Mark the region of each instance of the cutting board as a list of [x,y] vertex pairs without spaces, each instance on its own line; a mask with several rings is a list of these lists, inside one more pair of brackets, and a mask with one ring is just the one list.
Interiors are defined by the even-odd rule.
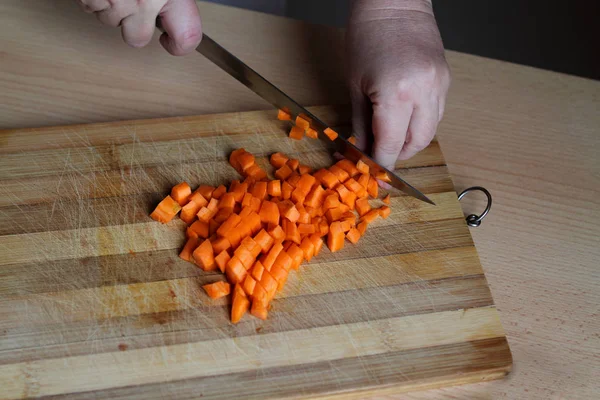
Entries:
[[[291,276],[265,322],[247,315],[237,326],[230,323],[228,299],[209,300],[200,285],[221,279],[217,273],[206,273],[177,257],[184,240],[182,221],[162,225],[151,220],[147,215],[177,182],[220,184],[238,177],[227,161],[228,152],[240,146],[262,158],[280,150],[315,168],[332,164],[330,156],[317,140],[292,141],[286,137],[287,123],[276,120],[273,110],[165,119],[2,131],[0,141],[0,399],[69,394],[69,398],[253,398],[354,397],[503,378],[511,370],[511,354],[475,248],[437,141],[411,160],[397,164],[399,174],[438,203],[435,207],[394,192],[391,217],[372,224],[363,240],[334,254],[326,250]],[[348,109],[316,106],[310,110],[341,131],[350,126]]]

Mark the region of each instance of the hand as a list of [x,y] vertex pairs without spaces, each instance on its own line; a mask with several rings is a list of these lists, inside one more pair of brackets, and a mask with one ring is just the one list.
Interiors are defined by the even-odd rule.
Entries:
[[160,36],[160,42],[171,55],[184,55],[194,50],[200,42],[202,37],[201,23],[198,9],[194,0],[77,0],[81,7],[87,12],[96,14],[97,18],[104,24],[115,27],[121,26],[123,40],[132,47],[144,47],[149,43],[155,30],[156,17],[160,17],[165,33]]
[[349,83],[353,114],[352,123],[358,146],[364,150],[368,147],[369,135],[372,131],[374,140],[372,151],[373,156],[380,164],[393,170],[396,159],[408,159],[426,147],[434,137],[439,122],[443,115],[446,95],[450,84],[450,72],[444,56],[444,49],[429,0],[356,0],[349,23],[347,34],[349,73]]

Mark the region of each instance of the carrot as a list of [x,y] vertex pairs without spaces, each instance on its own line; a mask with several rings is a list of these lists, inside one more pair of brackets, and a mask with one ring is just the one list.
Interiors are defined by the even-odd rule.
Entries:
[[391,180],[386,171],[380,171],[376,173],[375,178],[384,182],[391,182]]
[[314,255],[315,247],[314,243],[309,237],[305,237],[302,241],[300,247],[304,254],[304,257],[309,263]]
[[248,297],[251,297],[254,291],[254,289],[257,283],[255,279],[249,274],[247,274],[244,280],[241,285],[244,291]]
[[321,169],[313,174],[316,179],[320,181],[323,185],[329,189],[331,189],[335,187],[339,182],[339,181],[336,176],[328,170],[326,169]]
[[301,237],[297,227],[296,223],[292,222],[288,220],[283,220],[282,222],[283,230],[285,231],[286,235],[285,239],[293,242],[299,244],[301,243]]
[[246,152],[245,149],[241,148],[236,150],[235,150],[230,154],[229,161],[233,168],[237,170],[237,171],[241,173],[241,169],[239,159],[240,155]]
[[356,201],[356,209],[359,215],[362,216],[364,215],[371,210],[371,207],[369,203],[367,198],[361,198],[357,200]]
[[229,283],[221,281],[220,281],[204,285],[202,286],[205,291],[209,297],[213,299],[217,299],[226,296],[230,294],[231,287]]
[[376,179],[371,176],[370,176],[367,188],[367,191],[370,196],[374,198],[377,198],[379,189],[378,184]]
[[205,185],[200,185],[196,191],[194,191],[200,194],[208,201],[212,198],[212,194],[215,189],[213,186]]
[[216,212],[218,211],[218,208],[219,200],[213,196],[209,202],[206,207],[210,210]]
[[338,185],[335,189],[338,193],[342,203],[349,207],[350,209],[354,209],[355,207],[355,202],[357,198],[357,194],[349,190],[342,184],[343,185]]
[[342,206],[337,206],[339,207],[328,209],[325,215],[330,224],[341,219],[344,212],[346,212],[340,207]]
[[242,218],[238,215],[234,213],[232,213],[219,227],[216,232],[219,237],[226,237],[229,232],[233,229],[241,222]]
[[356,228],[362,236],[364,235],[367,229],[368,223],[369,222],[363,221],[359,223]]
[[245,175],[256,180],[261,180],[266,178],[267,176],[266,171],[263,170],[259,165],[255,163],[251,166],[245,171]]
[[185,233],[186,239],[193,238],[197,239],[199,238],[198,234],[194,231],[189,228],[191,227],[187,227],[186,230],[186,235]]
[[262,223],[268,224],[270,223],[275,225],[279,225],[280,221],[280,210],[277,204],[267,200],[262,202],[262,204],[259,213],[260,219]]
[[330,229],[328,234],[327,243],[329,248],[331,252],[336,252],[343,249],[345,236],[342,227],[341,222],[334,222],[330,225]]
[[248,310],[250,306],[250,302],[243,290],[237,283],[234,289],[232,308],[231,315],[231,320],[234,324],[239,322],[243,316]]
[[293,126],[290,131],[289,134],[289,136],[291,139],[300,140],[303,138],[304,134],[304,129],[300,127],[296,126]]
[[243,207],[250,206],[252,197],[253,197],[251,193],[247,192],[243,195],[241,202],[241,206]]
[[360,184],[355,180],[353,178],[349,178],[344,184],[350,191],[355,193],[359,198],[364,197],[367,195],[366,189]]
[[273,180],[268,182],[267,187],[267,192],[269,196],[274,197],[280,197],[281,195],[281,181],[279,180]]
[[213,249],[210,240],[204,240],[194,251],[192,254],[192,257],[194,261],[199,267],[205,271],[214,271],[217,267],[215,263]]
[[305,174],[309,174],[312,170],[312,168],[308,166],[301,164],[298,167],[298,171],[301,175]]
[[368,188],[368,184],[370,179],[370,175],[366,174],[362,173],[364,174],[361,174],[357,180],[357,181],[365,190]]
[[294,203],[301,204],[303,203],[306,196],[306,194],[298,187],[293,190],[291,195],[291,199]]
[[231,248],[231,244],[227,238],[223,237],[222,238],[218,238],[212,242],[213,250],[216,254],[218,254]]
[[227,190],[225,186],[224,185],[220,185],[213,191],[212,196],[213,199],[220,199],[222,195],[224,195],[225,194]]
[[286,180],[292,173],[293,172],[291,168],[286,164],[284,164],[284,165],[275,171],[274,176],[278,179],[282,180]]
[[222,250],[215,258],[215,262],[222,273],[225,273],[225,269],[227,264],[231,258],[227,250]]
[[384,204],[385,204],[389,205],[391,201],[390,196],[390,194],[387,194],[382,200]]
[[380,215],[378,210],[377,209],[373,209],[363,216],[362,215],[361,221],[367,221],[365,222],[370,223],[373,221]]
[[151,218],[159,222],[164,223],[168,223],[181,210],[181,206],[170,196],[168,195],[159,203],[154,211],[150,215]]
[[264,257],[261,261],[261,262],[265,269],[270,270],[280,253],[283,249],[283,246],[281,241],[279,241],[274,243],[274,244],[270,250]]
[[251,274],[253,278],[257,281],[260,281],[264,272],[264,268],[263,264],[259,261],[257,260],[253,266],[252,269]]
[[365,174],[369,174],[369,166],[361,160],[360,160],[356,163],[356,167],[361,173]]
[[217,212],[211,220],[212,221],[214,221],[219,224],[223,223],[229,216],[233,214],[234,208],[230,207],[225,207],[227,208],[222,208],[217,211]]
[[350,177],[354,177],[356,175],[360,173],[360,172],[352,162],[346,159],[343,159],[334,164],[338,167],[344,170],[348,173]]
[[311,218],[310,216],[300,201],[295,206],[298,211],[299,215],[298,220],[295,222],[299,223],[303,223],[307,224],[311,222]]
[[303,174],[305,175],[300,175],[300,176],[297,183],[296,184],[296,189],[300,190],[306,195],[310,192],[313,186],[316,182],[316,178],[313,176],[309,174]]
[[274,265],[270,271],[269,272],[273,278],[277,281],[278,285],[278,290],[281,291],[283,287],[287,280],[289,273],[289,271],[279,265]]
[[198,238],[190,237],[187,241],[185,245],[179,255],[180,258],[186,261],[191,261],[191,257],[192,253],[199,244],[200,244]]
[[287,163],[288,159],[289,158],[279,152],[275,153],[273,153],[270,157],[270,162],[272,166],[276,168],[280,168]]
[[[278,265],[289,271],[292,268],[294,261],[287,251],[283,251],[283,249],[281,250],[274,263],[274,265]],[[292,244],[291,242],[288,244]]]
[[268,253],[274,242],[274,238],[270,235],[263,228],[254,238],[254,240],[260,248],[262,253]]
[[331,141],[334,141],[338,136],[337,132],[336,132],[330,128],[326,128],[324,131],[324,134],[328,136]]
[[253,293],[253,304],[258,304],[259,306],[268,310],[270,308],[269,305],[268,293],[267,292],[260,283],[260,280],[257,280],[257,284],[255,286]]
[[345,182],[350,176],[348,172],[341,168],[336,165],[332,165],[334,166],[329,167],[329,171],[335,175],[338,179],[341,182]]
[[378,208],[380,216],[385,219],[391,214],[391,210],[390,207],[386,206],[380,206],[382,207]]
[[355,228],[352,228],[347,232],[346,237],[351,243],[355,244],[360,240],[361,236],[360,232]]
[[303,130],[301,131],[303,132],[310,128],[310,123],[308,119],[299,115],[299,116],[296,117],[295,122],[296,127],[297,127]]
[[259,283],[266,290],[267,294],[267,299],[270,299],[269,300],[273,298],[278,288],[278,283],[268,270],[265,270],[261,279]]
[[273,228],[268,231],[269,235],[273,237],[275,241],[282,240],[285,238],[285,233],[280,225],[276,224]]
[[281,216],[292,222],[296,222],[299,219],[300,215],[296,207],[290,200],[285,200],[278,203],[279,211]]
[[290,113],[279,108],[277,118],[279,120],[285,121],[289,121],[292,119]]
[[354,145],[356,145],[356,141],[357,141],[355,136],[351,136],[347,139],[348,141],[348,142]]
[[291,198],[291,194],[293,191],[293,186],[286,181],[285,180],[282,184],[282,199],[286,200]]
[[245,152],[241,154],[240,154],[238,158],[238,162],[242,171],[245,172],[254,164],[255,164],[255,158],[251,153]]
[[353,228],[353,226],[351,222],[347,220],[342,220],[338,222],[342,223],[341,224],[341,228],[344,233],[348,232],[349,231]]
[[237,256],[233,256],[227,263],[225,268],[225,272],[228,282],[235,284],[240,283],[244,280],[247,273],[246,269],[241,261]]
[[189,228],[191,231],[195,233],[200,237],[205,239],[209,237],[209,223],[202,221],[198,220],[193,223]]
[[262,203],[261,199],[260,199],[256,197],[252,197],[250,202],[250,206],[249,206],[253,212],[258,213],[260,210]]
[[253,316],[262,320],[266,320],[268,315],[268,311],[266,307],[259,302],[255,301],[252,304],[250,312]]
[[328,196],[327,197],[323,203],[323,208],[327,210],[339,207],[340,203],[339,199],[339,195],[333,194]]
[[254,184],[251,191],[252,196],[253,196],[261,200],[265,199],[267,195],[267,189],[268,185],[267,182],[261,181],[259,181]]
[[198,211],[197,215],[198,219],[203,222],[207,223],[215,216],[217,211],[208,209],[208,207],[203,207]]
[[191,188],[187,182],[183,182],[174,186],[171,191],[171,196],[179,205],[183,207],[187,203],[190,196],[192,192]]
[[319,253],[324,243],[320,236],[316,233],[312,235],[309,238],[312,242],[314,245],[314,256],[317,256]]
[[301,223],[302,224],[298,224],[298,231],[302,237],[302,235],[312,234],[316,232],[316,229],[314,225],[313,224]]

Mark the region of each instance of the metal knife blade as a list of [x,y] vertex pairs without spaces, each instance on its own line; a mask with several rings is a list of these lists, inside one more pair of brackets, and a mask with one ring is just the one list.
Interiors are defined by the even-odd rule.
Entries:
[[391,180],[391,185],[407,194],[430,204],[436,204],[418,190],[389,170],[378,164],[370,157],[341,136],[332,141],[322,132],[329,127],[318,118],[260,75],[255,71],[221,46],[204,33],[201,43],[196,50],[222,69],[228,73],[264,99],[279,109],[287,110],[293,117],[301,115],[310,121],[311,127],[317,131],[319,138],[328,145],[333,145],[336,151],[353,162],[361,160],[367,164],[373,172],[385,171]]

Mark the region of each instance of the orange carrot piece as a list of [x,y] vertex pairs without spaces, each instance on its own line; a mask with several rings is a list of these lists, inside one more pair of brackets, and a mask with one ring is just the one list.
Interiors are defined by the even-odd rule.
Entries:
[[226,250],[222,250],[215,258],[215,262],[222,273],[225,273],[226,266],[229,261],[231,258],[229,254]]
[[301,243],[301,237],[297,227],[296,223],[292,222],[288,220],[283,220],[282,223],[283,230],[285,231],[286,235],[285,239],[289,241],[299,244]]
[[245,172],[251,167],[255,164],[255,156],[248,152],[243,152],[245,153],[240,154],[238,158],[238,161],[240,165],[241,171]]
[[382,207],[378,208],[380,216],[385,219],[391,214],[391,210],[390,207],[386,206],[380,206]]
[[254,289],[257,283],[255,279],[249,274],[247,274],[244,280],[241,285],[244,291],[249,298],[253,295]]
[[297,171],[300,164],[298,159],[289,159],[286,164],[289,166],[292,171]]
[[277,179],[282,180],[282,181],[287,179],[292,173],[293,172],[291,168],[286,164],[281,167],[275,171],[274,175]]
[[346,159],[343,159],[334,164],[338,167],[344,170],[348,173],[350,177],[354,177],[356,175],[360,173],[360,171],[356,168],[355,164],[350,161]]
[[306,194],[299,188],[295,188],[292,192],[291,196],[291,200],[295,203],[303,203],[306,196]]
[[382,200],[384,204],[385,204],[389,205],[391,201],[391,199],[390,194],[387,194]]
[[279,108],[277,118],[278,120],[287,121],[291,121],[292,118],[291,117],[290,113]]
[[320,207],[321,203],[322,203],[325,195],[325,191],[320,184],[314,184],[311,190],[308,194],[305,199],[304,204],[309,207],[316,208]]
[[293,171],[287,179],[287,181],[291,186],[295,188],[297,183],[300,179],[300,175],[297,173]]
[[238,182],[235,186],[231,185],[230,188],[230,193],[232,193],[235,201],[240,204],[243,200],[244,195],[247,193],[248,187],[248,183],[244,182],[245,183],[240,183]]
[[338,136],[337,132],[336,132],[330,128],[326,128],[324,131],[324,134],[328,136],[331,141],[334,141]]
[[[235,198],[233,193],[225,193],[221,195],[221,196],[218,203],[218,207],[219,209],[224,208],[232,208],[232,210],[236,203]],[[224,186],[221,187],[225,188]],[[215,192],[217,191],[216,189]]]
[[207,271],[214,271],[217,267],[215,263],[214,254],[211,242],[208,240],[204,240],[194,251],[192,254],[192,257],[194,261],[202,270]]
[[295,120],[295,126],[303,130],[301,131],[303,132],[310,128],[310,124],[309,120],[301,116],[297,116]]
[[214,221],[219,224],[223,223],[229,216],[233,214],[234,208],[230,207],[225,207],[227,208],[220,208],[211,220],[212,221]]
[[234,151],[230,154],[229,161],[233,168],[237,170],[239,172],[241,172],[241,169],[239,159],[240,155],[244,154],[246,151],[242,148],[234,150]]
[[331,252],[336,252],[344,248],[344,243],[345,235],[342,228],[341,222],[333,222],[330,226],[330,230],[328,234],[327,243],[329,248]]
[[241,283],[244,280],[247,273],[246,269],[241,261],[237,256],[233,256],[228,262],[225,269],[225,273],[229,282],[233,284]]
[[267,254],[261,261],[261,262],[265,269],[270,270],[279,255],[283,249],[283,246],[281,241],[277,241],[279,242],[275,242],[271,249]]
[[174,216],[181,210],[181,206],[172,198],[168,195],[159,203],[154,211],[150,215],[151,218],[159,222],[164,223],[170,222]]
[[266,171],[263,170],[259,165],[255,163],[251,166],[244,172],[246,176],[252,178],[257,181],[264,179],[267,177]]
[[348,142],[354,145],[356,145],[356,141],[357,141],[355,136],[351,136],[347,139],[348,141]]
[[272,180],[268,182],[267,187],[267,192],[269,196],[274,197],[281,197],[281,181],[279,180]]
[[220,185],[213,191],[212,196],[213,199],[220,199],[222,195],[224,195],[227,191],[226,187],[224,185]]
[[309,193],[316,182],[316,178],[313,176],[309,174],[303,174],[305,175],[300,175],[300,176],[297,183],[296,184],[296,188],[301,190],[305,195]]
[[192,232],[194,232],[200,237],[204,239],[208,238],[209,236],[209,223],[202,221],[198,220],[193,223],[189,228]]
[[187,182],[183,182],[174,186],[171,191],[171,197],[182,207],[187,204],[190,196],[192,192],[190,186]]
[[328,170],[326,169],[321,169],[313,174],[313,176],[323,184],[326,188],[331,189],[336,186],[339,182],[339,181],[336,176]]
[[289,134],[289,136],[291,139],[300,140],[303,138],[304,134],[304,129],[297,126],[293,126],[290,131]]
[[260,219],[262,223],[279,225],[280,219],[280,211],[278,205],[270,201],[266,200],[262,202],[262,204],[259,213]]
[[215,189],[213,186],[205,185],[200,185],[196,191],[194,191],[200,194],[208,201],[212,198],[212,194]]
[[318,137],[318,132],[315,130],[309,127],[306,132],[306,136],[312,139],[317,139]]
[[193,238],[199,239],[197,238],[199,238],[198,234],[194,231],[189,228],[191,227],[187,227],[186,230],[186,239]]
[[241,205],[243,207],[249,206],[251,204],[252,194],[248,192],[246,192],[242,198]]
[[338,206],[337,208],[332,208],[328,210],[325,214],[325,216],[329,222],[330,223],[332,223],[341,219],[344,212],[343,209]]
[[347,232],[346,237],[351,243],[355,244],[360,240],[361,236],[360,232],[355,228],[352,228]]
[[207,208],[210,210],[215,212],[215,214],[218,210],[218,206],[219,200],[213,196],[206,207]]
[[266,320],[268,315],[268,311],[266,307],[260,302],[256,301],[255,300],[252,304],[250,312],[253,316],[262,320]]
[[250,207],[253,212],[258,213],[261,207],[262,203],[261,199],[260,199],[256,197],[252,197],[250,203]]
[[295,222],[299,220],[300,214],[296,207],[290,200],[285,200],[278,203],[278,205],[281,217],[285,218],[290,221]]
[[261,200],[265,199],[267,195],[267,182],[261,181],[259,181],[254,184],[251,191],[252,195],[257,198]]
[[345,182],[350,176],[348,172],[341,168],[336,165],[332,165],[334,166],[329,167],[329,171],[335,175],[338,179],[341,182]]
[[227,238],[223,237],[224,238],[218,238],[212,242],[213,249],[216,254],[218,254],[231,248],[231,244]]
[[290,256],[292,260],[292,264],[291,267],[296,270],[298,269],[301,264],[304,260],[304,253],[298,245],[299,244],[293,243],[286,252]]
[[262,307],[266,309],[270,309],[269,304],[268,293],[260,283],[260,280],[256,280],[256,277],[255,279],[257,282],[254,289],[253,294],[253,304],[258,304]]
[[323,203],[323,208],[327,210],[339,207],[340,203],[338,194],[334,194],[327,196],[327,197]]
[[319,224],[320,230],[319,228],[319,232],[318,232],[321,237],[327,235],[329,231],[329,226],[327,218],[323,218]]
[[198,238],[190,237],[187,241],[179,255],[180,258],[186,261],[191,261],[191,256],[193,252],[200,243],[199,242]]
[[259,231],[259,232],[254,238],[254,240],[258,245],[260,248],[262,253],[268,253],[274,242],[274,238],[270,235],[263,229]]
[[291,193],[292,193],[294,188],[286,181],[285,180],[282,184],[282,199],[286,200],[291,198]]
[[371,176],[370,175],[369,181],[367,187],[367,191],[370,197],[377,198],[378,196],[379,187],[376,179]]
[[277,169],[282,167],[287,163],[288,159],[285,155],[279,152],[275,153],[270,156],[270,162],[273,167],[277,168]]
[[367,197],[356,200],[355,206],[356,204],[356,209],[358,213],[361,216],[363,216],[372,209],[369,203]]
[[384,182],[391,182],[391,178],[388,176],[387,172],[383,171],[380,171],[375,174],[375,178]]
[[267,293],[267,297],[269,300],[273,298],[276,292],[278,287],[278,283],[268,270],[265,270],[261,279],[260,284],[266,291]]
[[355,193],[359,198],[367,196],[367,192],[365,188],[355,180],[353,178],[349,178],[344,184],[350,191]]
[[364,235],[366,231],[368,226],[368,222],[364,221],[363,221],[359,223],[356,228],[362,236]]
[[[278,255],[273,265],[277,265],[289,271],[292,267],[294,261],[287,251],[282,250]],[[296,245],[290,242],[288,243],[292,245]]]
[[235,252],[234,257],[238,257],[245,269],[248,270],[252,267],[255,261],[255,257],[253,257],[250,250],[246,248],[242,248],[241,246],[237,248]]
[[260,281],[264,272],[265,268],[261,262],[257,260],[253,266],[251,272],[252,277],[257,281]]
[[241,222],[242,218],[238,215],[233,213],[223,222],[217,230],[216,234],[220,237],[226,237],[229,232],[233,229]]
[[312,242],[313,242],[314,246],[314,256],[317,256],[319,253],[324,243],[320,236],[318,236],[320,235],[315,233],[309,237]]
[[186,205],[182,207],[180,214],[180,219],[186,223],[188,225],[192,223],[196,217],[196,215],[202,206],[198,204],[194,201],[190,200]]
[[365,222],[370,223],[372,222],[380,215],[378,210],[376,209],[372,209],[372,210],[363,216],[362,215],[361,221],[367,221]]
[[284,239],[285,237],[285,233],[280,225],[277,225],[268,231],[269,235],[273,237],[275,241],[285,240]]
[[278,291],[282,290],[287,280],[289,273],[289,271],[282,267],[278,265],[274,265],[272,269],[269,272],[276,281],[277,281],[278,285]]
[[342,221],[338,221],[341,223],[342,231],[345,233],[349,231],[353,228],[353,226],[351,222],[347,220],[340,220]]
[[313,256],[314,256],[315,246],[313,242],[310,238],[311,237],[305,237],[302,241],[300,248],[303,252],[304,253],[304,257],[309,263]]
[[210,298],[217,299],[229,295],[231,290],[231,286],[227,282],[220,281],[204,285],[202,286],[205,291]]
[[361,174],[357,180],[357,181],[365,190],[369,187],[368,186],[370,179],[370,175],[366,174]]
[[305,223],[307,224],[311,222],[311,218],[309,214],[304,207],[301,202],[297,202],[295,206],[299,213],[299,217],[298,218],[297,223]]
[[234,289],[233,301],[232,305],[231,318],[232,323],[238,323],[246,312],[247,312],[250,306],[250,302],[246,295],[241,287],[237,290],[235,289],[240,286],[237,283]]
[[298,224],[298,232],[302,235],[312,234],[316,232],[316,229],[314,225],[313,224],[301,223],[302,224]]
[[360,160],[356,163],[356,167],[361,173],[365,174],[369,174],[369,166],[361,160]]

